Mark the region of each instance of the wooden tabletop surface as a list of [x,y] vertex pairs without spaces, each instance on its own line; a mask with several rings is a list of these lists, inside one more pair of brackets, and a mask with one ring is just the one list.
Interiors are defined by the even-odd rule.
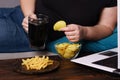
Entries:
[[57,56],[50,56],[51,59],[56,60],[60,62],[60,66],[56,69],[50,72],[37,74],[25,74],[17,72],[14,71],[15,64],[14,66],[13,64],[19,59],[14,59],[0,60],[0,80],[120,80],[120,76],[113,74],[102,71],[95,69],[85,66],[71,62],[68,60],[63,60],[61,59]]

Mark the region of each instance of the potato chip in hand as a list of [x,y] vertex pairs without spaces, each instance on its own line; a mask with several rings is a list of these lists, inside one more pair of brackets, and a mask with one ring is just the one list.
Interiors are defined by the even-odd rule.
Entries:
[[62,20],[58,21],[54,24],[53,29],[56,31],[58,31],[62,28],[66,27],[66,22]]

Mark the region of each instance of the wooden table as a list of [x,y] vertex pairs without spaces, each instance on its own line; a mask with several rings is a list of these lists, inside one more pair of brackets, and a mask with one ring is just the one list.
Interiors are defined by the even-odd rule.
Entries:
[[57,56],[50,56],[50,58],[56,60],[60,61],[60,64],[59,68],[58,68],[55,70],[47,73],[41,74],[31,75],[18,73],[14,71],[13,72],[13,67],[15,66],[11,65],[16,62],[17,59],[10,59],[4,60],[0,60],[0,80],[120,80],[120,76],[112,74],[102,71],[95,69],[85,66],[71,62],[68,60],[62,60]]

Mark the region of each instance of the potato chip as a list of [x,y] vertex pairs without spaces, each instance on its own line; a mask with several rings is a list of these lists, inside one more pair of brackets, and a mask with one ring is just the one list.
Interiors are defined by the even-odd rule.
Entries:
[[66,22],[62,20],[58,21],[54,24],[53,29],[56,31],[58,31],[62,28],[66,27]]
[[[68,51],[68,52],[65,52],[65,54],[63,55],[64,58],[66,58],[66,59],[70,59],[75,56],[74,52]],[[68,53],[69,52],[69,53]]]
[[59,54],[64,55],[65,50],[67,47],[68,46],[71,44],[67,43],[61,43],[63,44],[58,44],[56,45],[56,49]]
[[79,49],[79,46],[81,45],[77,44],[73,44],[69,45],[66,49],[64,54],[64,58],[70,59],[71,58],[75,56]]
[[72,44],[67,47],[67,48],[72,51],[77,51],[78,50],[80,45],[78,44]]

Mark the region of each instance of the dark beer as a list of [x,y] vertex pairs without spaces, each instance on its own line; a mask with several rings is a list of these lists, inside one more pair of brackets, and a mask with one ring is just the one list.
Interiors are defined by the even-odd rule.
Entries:
[[31,47],[38,50],[43,50],[45,47],[45,45],[47,37],[47,32],[48,22],[42,18],[40,17],[41,18],[29,20],[29,26],[28,33]]

